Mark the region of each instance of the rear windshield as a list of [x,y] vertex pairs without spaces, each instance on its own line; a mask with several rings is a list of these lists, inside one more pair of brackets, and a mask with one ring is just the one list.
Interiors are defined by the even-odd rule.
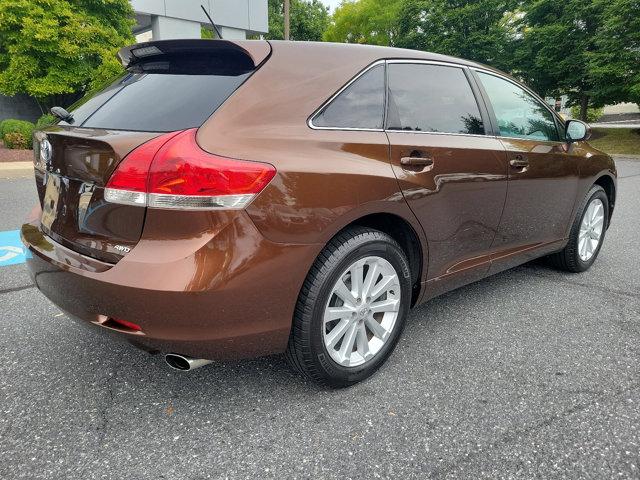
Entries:
[[117,79],[105,89],[88,94],[70,109],[73,116],[73,125],[82,127],[137,131],[164,132],[200,127],[209,116],[245,81],[251,72],[234,75],[227,72],[223,75],[217,74],[137,73],[128,72]]

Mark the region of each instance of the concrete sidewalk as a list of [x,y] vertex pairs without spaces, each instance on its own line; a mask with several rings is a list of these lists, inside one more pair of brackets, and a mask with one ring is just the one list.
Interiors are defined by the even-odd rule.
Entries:
[[0,163],[0,178],[6,179],[7,178],[17,178],[28,177],[33,174],[33,162],[4,162]]
[[640,113],[624,113],[622,114],[606,114],[599,118],[597,122],[590,123],[591,126],[597,128],[640,128]]

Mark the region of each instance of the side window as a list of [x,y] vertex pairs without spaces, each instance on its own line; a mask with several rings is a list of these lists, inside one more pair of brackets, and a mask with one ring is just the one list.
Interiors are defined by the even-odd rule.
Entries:
[[501,136],[524,138],[539,140],[559,141],[559,137],[552,113],[539,101],[520,87],[510,82],[490,74],[478,72],[479,77],[493,107]]
[[330,103],[313,118],[312,122],[314,126],[321,127],[382,129],[383,124],[385,79],[384,74],[384,65],[377,65],[364,73],[343,91]]
[[389,63],[389,93],[387,119],[387,129],[413,131],[472,134],[485,134],[484,127],[477,101],[462,68],[427,64]]

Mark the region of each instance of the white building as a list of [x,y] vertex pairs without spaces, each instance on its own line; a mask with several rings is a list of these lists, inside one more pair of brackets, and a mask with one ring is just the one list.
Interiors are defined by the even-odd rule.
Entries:
[[201,38],[201,26],[210,27],[210,23],[200,6],[205,8],[220,30],[223,38],[228,39],[245,39],[249,35],[260,35],[268,32],[268,0],[130,0],[136,14],[136,25],[133,30],[139,41],[184,38]]

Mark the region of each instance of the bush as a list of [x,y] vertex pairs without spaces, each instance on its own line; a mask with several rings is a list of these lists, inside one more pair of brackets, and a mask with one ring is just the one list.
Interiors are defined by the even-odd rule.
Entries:
[[28,144],[27,140],[22,133],[18,132],[10,132],[5,135],[4,142],[6,147],[10,149],[27,149]]
[[0,139],[2,139],[9,148],[19,148],[17,147],[9,147],[7,137],[10,133],[19,133],[24,138],[26,146],[23,148],[32,148],[32,137],[35,125],[30,122],[26,121],[12,119],[8,119],[0,122]]
[[36,122],[35,127],[36,130],[39,130],[55,124],[58,122],[57,118],[52,115],[47,113],[47,114],[42,115]]
[[[587,122],[596,122],[603,114],[604,108],[587,108]],[[575,119],[579,119],[580,115],[580,106],[575,105],[571,107],[571,117]]]

